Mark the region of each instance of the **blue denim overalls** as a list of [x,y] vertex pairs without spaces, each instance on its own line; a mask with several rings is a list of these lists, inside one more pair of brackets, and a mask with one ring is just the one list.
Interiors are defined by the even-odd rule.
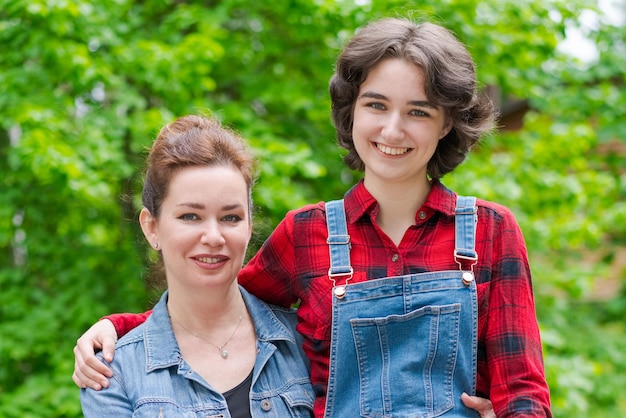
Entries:
[[476,288],[472,268],[476,262],[475,237],[477,214],[474,197],[458,196],[455,223],[456,233],[454,254],[450,254],[459,265],[459,270],[442,271],[376,279],[354,284],[346,284],[353,275],[349,257],[350,243],[342,200],[327,202],[326,207],[331,263],[329,278],[333,281],[332,328],[330,359],[330,373],[325,412],[325,418],[368,417],[389,418],[444,417],[475,417],[480,415],[464,406],[460,399],[462,392],[473,395],[475,391],[477,351],[477,307]]

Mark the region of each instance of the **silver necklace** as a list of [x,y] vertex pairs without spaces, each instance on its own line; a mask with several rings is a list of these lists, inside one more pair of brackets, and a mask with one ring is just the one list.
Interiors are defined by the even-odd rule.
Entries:
[[234,336],[240,325],[242,321],[243,317],[243,313],[241,313],[238,320],[237,324],[229,338],[221,346],[214,343],[202,337],[198,333],[188,330],[187,328],[177,321],[173,321],[170,315],[171,320],[191,335],[203,341],[208,343],[217,348],[220,354],[223,359],[228,359],[229,352],[225,348]]

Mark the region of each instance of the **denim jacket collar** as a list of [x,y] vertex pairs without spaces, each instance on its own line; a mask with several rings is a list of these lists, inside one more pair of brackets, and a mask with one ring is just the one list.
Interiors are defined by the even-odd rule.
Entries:
[[[181,360],[181,353],[173,331],[167,308],[168,291],[165,291],[154,308],[152,313],[145,323],[144,336],[146,355],[146,368],[147,372],[179,364]],[[284,340],[295,342],[294,336],[284,324],[278,320],[273,311],[264,303],[255,303],[255,298],[242,287],[238,286],[254,323],[257,339],[263,342],[269,342],[277,340]]]

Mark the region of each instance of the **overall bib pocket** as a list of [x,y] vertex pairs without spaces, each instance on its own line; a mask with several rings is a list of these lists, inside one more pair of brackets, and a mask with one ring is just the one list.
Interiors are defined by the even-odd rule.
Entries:
[[426,306],[406,314],[374,318],[358,318],[350,320],[359,370],[359,377],[361,415],[368,417],[381,416],[393,405],[409,405],[411,410],[405,411],[394,409],[394,416],[406,413],[412,416],[436,416],[452,408],[452,382],[458,347],[460,313],[461,307],[459,303],[441,306]]

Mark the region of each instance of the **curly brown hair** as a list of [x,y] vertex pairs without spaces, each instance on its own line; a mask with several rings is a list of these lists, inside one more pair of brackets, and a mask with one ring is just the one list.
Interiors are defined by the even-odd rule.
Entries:
[[428,100],[443,109],[447,121],[451,123],[452,129],[438,144],[437,148],[427,167],[428,175],[432,178],[439,178],[455,169],[465,158],[471,147],[479,141],[482,136],[493,129],[496,113],[489,97],[479,92],[473,59],[465,47],[450,31],[439,25],[427,22],[419,24],[404,18],[386,18],[371,23],[361,28],[345,47],[337,59],[335,72],[330,81],[329,89],[332,102],[332,115],[339,145],[349,151],[344,158],[345,163],[352,169],[363,171],[364,165],[355,148],[352,136],[354,105],[361,85],[366,79],[370,70],[385,58],[401,58],[418,66],[424,74],[424,87]]

